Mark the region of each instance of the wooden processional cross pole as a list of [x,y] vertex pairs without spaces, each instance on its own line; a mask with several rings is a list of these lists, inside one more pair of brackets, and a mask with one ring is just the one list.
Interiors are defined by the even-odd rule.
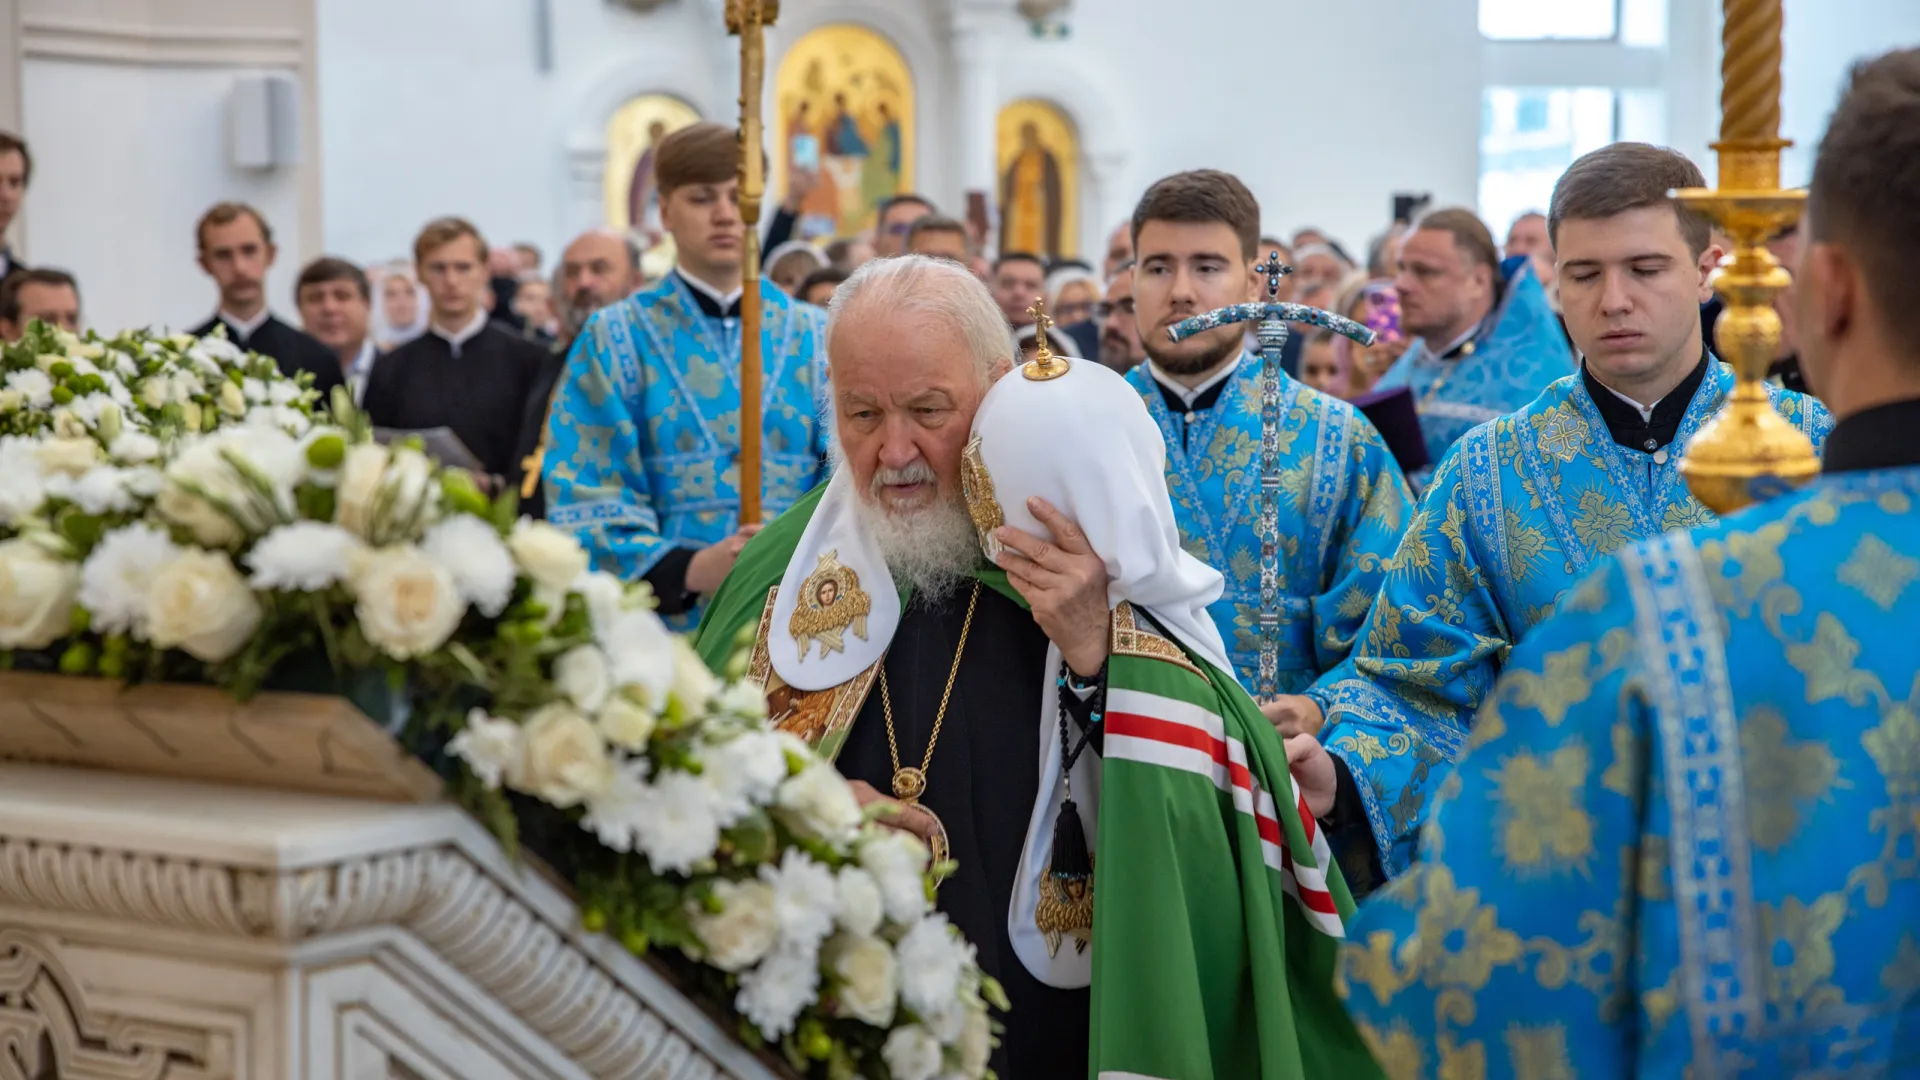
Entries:
[[726,23],[729,33],[739,37],[741,57],[740,139],[742,148],[739,181],[739,201],[744,230],[741,312],[740,445],[738,468],[741,525],[758,524],[762,521],[762,473],[763,383],[761,279],[758,224],[765,185],[761,107],[765,60],[764,30],[778,18],[778,0],[726,0]]

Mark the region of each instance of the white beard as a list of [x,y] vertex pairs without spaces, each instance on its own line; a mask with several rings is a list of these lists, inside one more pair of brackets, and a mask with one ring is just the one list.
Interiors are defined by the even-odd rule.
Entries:
[[856,520],[875,541],[895,581],[910,584],[917,598],[934,601],[953,593],[967,580],[983,558],[976,531],[963,502],[957,497],[940,497],[935,503],[910,511],[887,511],[871,492],[860,492],[855,501]]

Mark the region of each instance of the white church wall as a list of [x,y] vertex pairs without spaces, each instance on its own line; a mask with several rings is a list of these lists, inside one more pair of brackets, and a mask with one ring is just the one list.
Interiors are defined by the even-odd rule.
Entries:
[[278,72],[301,81],[305,161],[313,161],[312,94],[304,25],[312,0],[189,0],[161,6],[138,0],[15,0],[19,30],[4,44],[18,70],[20,128],[35,153],[35,172],[25,207],[23,256],[30,262],[69,269],[81,283],[84,317],[93,326],[194,325],[213,313],[216,291],[195,264],[194,222],[209,204],[225,198],[254,203],[273,225],[283,253],[267,284],[275,310],[290,312],[296,258],[318,232],[317,172],[306,166],[261,170],[235,168],[229,150],[229,94],[241,75]]
[[1782,88],[1782,136],[1796,143],[1783,156],[1782,183],[1801,186],[1809,181],[1819,138],[1842,91],[1850,66],[1859,59],[1899,48],[1920,45],[1920,3],[1915,0],[1785,0]]
[[[985,55],[998,104],[1035,95],[1062,105],[1079,126],[1085,151],[1081,249],[1093,253],[1151,180],[1180,169],[1212,165],[1239,173],[1260,197],[1271,230],[1322,224],[1358,248],[1384,224],[1394,190],[1431,190],[1439,201],[1471,202],[1476,178],[1479,73],[1474,0],[1398,3],[1386,18],[1374,6],[1191,0],[1174,17],[1162,0],[1082,0],[1073,7],[1069,40],[1036,41],[1011,17]],[[714,0],[678,0],[642,17],[600,0],[551,0],[552,71],[540,71],[533,0],[464,0],[458,21],[431,4],[382,0],[322,0],[318,17],[327,248],[358,260],[398,255],[426,218],[445,211],[468,214],[495,240],[532,239],[551,252],[573,232],[596,222],[601,128],[614,107],[640,92],[676,92],[710,117],[734,115],[738,63]],[[946,11],[987,6],[968,0],[789,0],[770,39],[769,84],[782,46],[815,26],[841,21],[863,22],[895,42],[915,72],[918,132],[916,185],[949,210],[961,211],[970,168],[961,160],[960,73]]]

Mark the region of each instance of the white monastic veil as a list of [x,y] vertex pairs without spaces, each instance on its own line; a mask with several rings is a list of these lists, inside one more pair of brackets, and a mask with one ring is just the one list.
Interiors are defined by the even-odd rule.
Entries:
[[1049,533],[1026,507],[1029,496],[1043,497],[1079,525],[1108,566],[1110,605],[1125,601],[1148,611],[1175,637],[1230,676],[1233,670],[1220,633],[1207,609],[1224,591],[1223,575],[1182,549],[1165,478],[1166,443],[1136,390],[1111,369],[1085,360],[1069,359],[1070,373],[1044,382],[1027,379],[1019,366],[999,381],[983,400],[972,425],[980,456],[1007,524],[1044,538]]
[[[988,487],[1007,524],[1044,538],[1050,534],[1026,507],[1029,497],[1045,498],[1081,528],[1108,568],[1110,606],[1125,600],[1150,613],[1163,628],[1230,678],[1232,669],[1220,634],[1206,608],[1224,592],[1223,575],[1182,550],[1165,479],[1165,444],[1137,391],[1104,365],[1068,359],[1070,370],[1060,377],[1036,382],[1017,366],[988,392],[975,416],[966,466],[976,522],[992,516],[981,499]],[[1038,703],[1039,785],[1008,911],[1009,937],[1022,964],[1045,985],[1070,989],[1091,985],[1091,951],[1049,939],[1038,929],[1035,917],[1064,795],[1058,687],[1051,676],[1044,680]],[[1088,845],[1097,844],[1099,767],[1095,754],[1083,753],[1071,768],[1071,790]],[[1057,647],[1049,646],[1049,672],[1062,660]],[[988,533],[982,541],[991,556],[998,548]]]

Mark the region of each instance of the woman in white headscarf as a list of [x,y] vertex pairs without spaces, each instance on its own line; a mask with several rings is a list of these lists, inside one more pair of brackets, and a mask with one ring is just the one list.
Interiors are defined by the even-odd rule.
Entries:
[[401,259],[386,265],[372,313],[371,329],[375,342],[382,351],[389,351],[425,333],[430,310],[430,302],[425,290],[415,276],[412,265]]
[[774,247],[764,260],[765,276],[789,296],[797,297],[800,284],[810,275],[826,265],[826,257],[811,243],[804,240],[791,240]]
[[[1029,508],[1044,499],[1075,524],[1107,568],[1114,630],[1103,677],[1084,682],[1064,667],[1038,703],[1039,790],[1008,912],[1010,939],[1023,964],[1048,986],[1091,986],[1091,1070],[1094,1075],[1311,1077],[1375,1075],[1370,1057],[1333,991],[1334,953],[1352,904],[1324,835],[1294,791],[1281,738],[1239,685],[1208,607],[1225,586],[1220,574],[1182,549],[1165,478],[1166,445],[1137,393],[1121,376],[1092,361],[1054,359],[1020,366],[997,382],[977,411],[961,472],[970,510],[987,552],[1019,589],[1038,569],[1009,545],[1050,533]],[[1061,932],[1091,906],[1091,956],[1080,955]],[[1067,692],[1093,702],[1092,723],[1078,729],[1059,702]]]

